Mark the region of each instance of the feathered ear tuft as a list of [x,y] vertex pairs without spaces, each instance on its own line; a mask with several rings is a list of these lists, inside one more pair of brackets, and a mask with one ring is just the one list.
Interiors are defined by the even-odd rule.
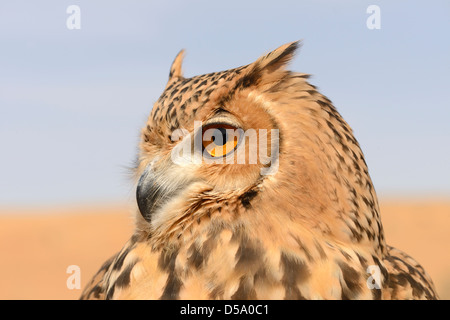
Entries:
[[261,57],[254,62],[247,66],[245,74],[240,81],[244,87],[264,84],[278,81],[283,78],[286,74],[285,66],[294,56],[297,49],[300,45],[300,41],[296,41],[284,45],[276,49]]
[[294,42],[288,43],[276,49],[261,57],[256,61],[254,63],[255,67],[260,70],[264,70],[270,73],[284,67],[289,61],[293,58],[296,51],[300,45],[300,41],[296,41]]
[[184,49],[180,51],[175,58],[171,66],[169,76],[169,82],[173,79],[178,78],[182,78],[183,76],[182,68],[182,64],[184,56],[185,51]]

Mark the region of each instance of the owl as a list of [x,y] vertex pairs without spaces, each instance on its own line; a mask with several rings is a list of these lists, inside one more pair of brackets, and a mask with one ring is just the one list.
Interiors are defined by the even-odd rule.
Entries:
[[82,299],[438,299],[431,279],[414,259],[386,244],[377,197],[362,151],[349,126],[330,101],[308,82],[309,75],[288,70],[287,66],[299,46],[299,41],[284,45],[247,65],[233,69],[187,78],[182,73],[183,50],[177,55],[171,67],[166,87],[154,106],[142,132],[136,169],[136,218],[134,234],[119,252],[105,263],[83,291]]

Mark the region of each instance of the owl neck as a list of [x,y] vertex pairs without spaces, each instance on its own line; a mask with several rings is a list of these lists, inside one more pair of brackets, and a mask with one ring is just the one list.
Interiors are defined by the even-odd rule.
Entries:
[[[349,245],[372,247],[374,254],[383,255],[386,251],[386,247],[377,198],[362,151],[350,128],[328,99],[310,87],[305,87],[308,94],[286,108],[290,111],[278,113],[278,122],[290,124],[284,128],[280,148],[280,170],[274,178],[265,181],[266,204],[274,203],[273,210],[284,211],[279,213],[288,215],[290,220],[298,220],[310,229],[327,237]],[[291,114],[298,114],[294,118]]]

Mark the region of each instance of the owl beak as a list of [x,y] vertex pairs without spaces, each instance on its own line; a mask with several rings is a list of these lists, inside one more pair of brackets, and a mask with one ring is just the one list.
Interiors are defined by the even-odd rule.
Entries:
[[141,214],[146,221],[151,222],[152,218],[159,208],[160,208],[171,199],[175,197],[187,184],[181,183],[172,183],[168,182],[168,177],[160,170],[155,169],[151,163],[146,168],[139,180],[136,191],[136,195],[138,207]]
[[141,214],[145,220],[150,221],[151,219],[151,215],[154,210],[156,199],[158,195],[157,188],[154,188],[153,185],[155,178],[151,170],[148,166],[142,175],[139,180],[136,191],[136,195],[138,207]]

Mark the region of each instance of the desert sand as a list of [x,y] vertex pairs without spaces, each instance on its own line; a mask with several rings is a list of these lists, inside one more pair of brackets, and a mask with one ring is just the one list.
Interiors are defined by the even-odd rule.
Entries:
[[[74,265],[80,268],[81,289],[85,285],[105,260],[118,251],[132,234],[133,226],[133,207],[121,204],[105,206],[74,207],[63,209],[50,208],[30,209],[6,208],[0,209],[0,299],[78,299],[82,290],[76,288],[68,289],[67,282],[72,273],[67,273],[67,267]],[[388,243],[410,254],[422,264],[434,280],[438,293],[442,299],[450,299],[450,231],[450,201],[430,200],[387,200],[381,202],[382,219]]]

